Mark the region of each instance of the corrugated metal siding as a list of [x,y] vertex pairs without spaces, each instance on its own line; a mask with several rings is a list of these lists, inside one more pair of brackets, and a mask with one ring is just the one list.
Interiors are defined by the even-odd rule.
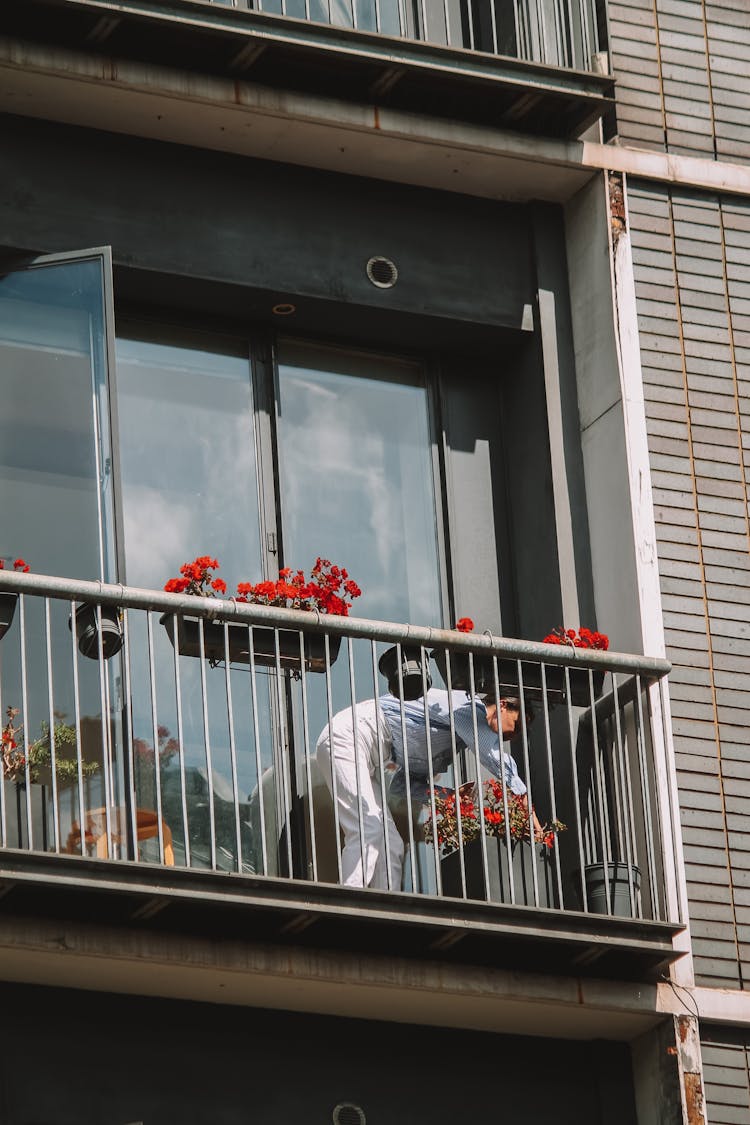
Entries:
[[742,1041],[742,1036],[737,1036],[737,1042],[723,1042],[719,1039],[703,1040],[701,1044],[704,1074],[704,1088],[710,1125],[747,1125],[750,1120],[750,1061],[748,1044]]
[[748,486],[750,482],[750,202],[727,201],[632,183],[628,193],[666,638],[674,670],[670,682],[696,975],[703,984],[750,988],[750,525],[748,521]]
[[618,125],[621,141],[633,145],[731,161],[744,161],[750,157],[750,16],[747,0],[614,0],[609,4],[610,24],[610,48],[613,71],[617,79]]

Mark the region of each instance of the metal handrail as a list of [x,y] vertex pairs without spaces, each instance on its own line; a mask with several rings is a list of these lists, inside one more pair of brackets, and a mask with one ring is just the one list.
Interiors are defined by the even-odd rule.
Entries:
[[490,633],[470,634],[439,628],[353,617],[343,617],[239,602],[233,598],[195,597],[96,581],[86,581],[43,575],[0,571],[0,591],[34,594],[67,601],[88,602],[197,617],[210,621],[216,620],[316,632],[388,643],[440,648],[567,667],[579,667],[631,673],[652,682],[662,678],[671,671],[671,664],[663,659],[619,652],[591,650],[505,637]]

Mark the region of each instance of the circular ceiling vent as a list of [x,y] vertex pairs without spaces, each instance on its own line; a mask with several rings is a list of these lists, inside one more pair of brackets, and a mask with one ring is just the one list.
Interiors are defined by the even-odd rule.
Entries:
[[366,1125],[366,1116],[362,1108],[352,1103],[340,1103],[334,1108],[332,1116],[333,1125]]
[[374,286],[381,288],[390,288],[394,286],[398,279],[398,269],[393,261],[383,256],[373,256],[368,260],[366,268],[367,277]]

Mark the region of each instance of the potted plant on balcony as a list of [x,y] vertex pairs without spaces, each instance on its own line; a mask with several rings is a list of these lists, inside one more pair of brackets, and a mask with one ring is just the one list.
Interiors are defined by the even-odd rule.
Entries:
[[[7,633],[12,623],[18,599],[18,594],[11,592],[0,592],[0,639]],[[29,572],[29,565],[21,558],[16,558],[13,563],[13,567],[14,571],[25,573]],[[0,570],[5,569],[5,563],[4,559],[0,558]]]
[[[611,861],[588,864],[583,868],[586,894],[586,904],[589,912],[629,917],[636,917],[641,878],[640,868],[636,864],[620,861]],[[633,897],[631,902],[631,885]]]
[[[236,601],[347,617],[352,600],[362,593],[346,570],[318,557],[307,580],[302,570],[281,569],[277,580],[255,583],[238,583]],[[239,622],[227,622],[228,645],[226,650],[224,623],[220,620],[203,620],[203,653],[212,666],[224,661],[249,663],[251,634],[254,663],[275,668],[277,659],[276,642],[277,631],[273,627],[249,626]],[[164,587],[165,591],[202,597],[215,597],[226,593],[226,583],[213,575],[220,563],[209,556],[201,556],[180,568],[180,577],[170,579]],[[201,656],[201,618],[166,612],[160,619],[172,643],[181,655]],[[302,664],[299,631],[278,629],[278,657],[282,668],[299,669]],[[325,636],[316,633],[303,636],[304,668],[309,671],[325,671]],[[330,663],[335,662],[342,638],[332,635],[329,639]]]
[[[19,712],[18,708],[10,706],[6,708],[6,722],[1,734],[3,779],[24,787],[27,780],[32,784],[52,785],[52,741],[49,722],[41,721],[41,736],[26,746],[22,726],[15,724]],[[64,715],[56,715],[54,724],[55,774],[58,787],[67,787],[77,783],[79,774],[78,748],[75,727],[63,721]],[[80,766],[81,776],[86,779],[99,771],[99,761],[81,761]]]
[[[478,802],[476,782],[461,785],[458,790],[436,787],[434,791],[435,818],[433,823],[431,808],[424,826],[424,838],[427,843],[434,843],[434,826],[437,830],[437,844],[441,857],[441,881],[444,894],[462,897],[461,858],[463,852],[466,898],[486,899],[481,840],[482,826],[485,836],[493,840],[493,846],[487,845],[489,896],[493,901],[510,901],[508,868],[512,863],[516,898],[530,905],[534,903],[531,860],[517,844],[533,846],[531,819],[526,798],[513,792],[498,780],[492,778],[482,782],[482,803]],[[548,863],[556,834],[567,829],[563,822],[555,820],[543,826],[538,859],[540,906],[553,906],[554,900]],[[509,837],[512,855],[502,854]]]

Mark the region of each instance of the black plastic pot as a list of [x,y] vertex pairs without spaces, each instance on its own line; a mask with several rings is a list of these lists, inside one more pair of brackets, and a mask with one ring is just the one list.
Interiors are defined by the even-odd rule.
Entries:
[[7,592],[2,592],[0,595],[0,640],[7,633],[12,623],[18,599],[18,594]]
[[636,917],[636,911],[631,903],[630,886],[631,878],[636,907],[640,888],[641,876],[640,869],[635,865],[622,862],[611,862],[606,865],[606,878],[604,863],[586,865],[584,872],[588,910],[593,913],[609,914],[626,917]]
[[[100,655],[98,606],[93,603],[76,603],[76,631],[78,648],[82,655],[98,660]],[[104,659],[108,660],[121,649],[124,641],[120,619],[120,613],[116,606],[101,606],[101,651]],[[72,614],[67,623],[72,630]]]
[[[248,626],[237,622],[227,623],[228,647],[225,651],[224,622],[203,621],[203,653],[212,665],[224,662],[228,656],[230,663],[250,664],[250,643]],[[172,644],[182,656],[200,657],[200,619],[165,613],[160,619]],[[254,662],[257,666],[276,667],[275,629],[266,627],[252,626]],[[279,659],[282,669],[300,670],[302,666],[299,631],[279,630]],[[304,634],[303,650],[305,671],[325,672],[325,639],[323,634]],[[330,664],[334,663],[340,651],[341,636],[332,634],[329,638]]]

